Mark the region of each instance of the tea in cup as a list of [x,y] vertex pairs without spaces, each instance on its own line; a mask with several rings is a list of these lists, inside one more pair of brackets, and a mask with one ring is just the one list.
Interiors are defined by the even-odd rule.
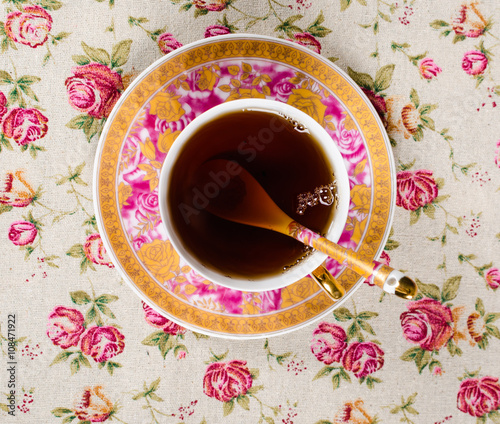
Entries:
[[[350,201],[349,181],[342,157],[328,133],[313,118],[291,106],[280,102],[258,99],[243,99],[222,104],[207,111],[192,121],[181,133],[173,144],[162,167],[159,189],[161,217],[171,242],[176,250],[194,270],[214,283],[243,291],[262,291],[282,288],[308,275],[324,262],[326,255],[280,233],[223,219],[210,211],[210,202],[217,202],[227,208],[245,194],[245,187],[237,184],[239,170],[243,168],[255,178],[278,206],[292,219],[335,242],[339,239],[345,225]],[[224,169],[203,173],[204,164],[213,160],[224,160],[228,164]]]

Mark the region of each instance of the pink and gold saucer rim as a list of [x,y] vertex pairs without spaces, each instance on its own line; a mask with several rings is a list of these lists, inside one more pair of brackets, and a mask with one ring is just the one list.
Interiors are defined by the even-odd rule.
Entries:
[[[334,310],[333,304],[329,297],[321,290],[301,304],[285,309],[257,316],[228,316],[200,309],[182,302],[152,280],[129,246],[125,232],[120,221],[116,178],[121,145],[139,109],[164,85],[186,71],[203,64],[207,60],[235,58],[263,58],[295,67],[305,74],[310,75],[332,91],[354,117],[367,146],[368,157],[371,163],[373,180],[371,192],[371,203],[372,211],[357,251],[367,258],[374,259],[380,254],[387,239],[392,219],[395,188],[394,179],[394,165],[389,142],[379,118],[371,105],[359,88],[339,69],[320,56],[301,46],[282,40],[262,36],[237,35],[215,37],[190,44],[173,52],[154,63],[126,90],[115,107],[103,131],[96,155],[94,187],[94,199],[98,225],[107,250],[118,269],[132,288],[144,301],[167,317],[192,330],[210,335],[231,338],[258,338],[281,334],[300,328]],[[336,278],[346,290],[346,296],[334,305],[340,306],[362,283],[356,274],[345,268]]]

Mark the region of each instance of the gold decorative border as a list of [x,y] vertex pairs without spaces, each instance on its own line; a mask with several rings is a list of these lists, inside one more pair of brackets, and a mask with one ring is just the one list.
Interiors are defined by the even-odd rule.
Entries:
[[[315,78],[334,93],[346,106],[355,119],[368,145],[368,155],[371,161],[373,179],[372,192],[372,211],[365,230],[365,237],[358,249],[359,253],[370,260],[374,258],[382,242],[391,213],[392,180],[389,153],[383,135],[369,106],[356,88],[332,67],[314,55],[287,44],[265,39],[231,38],[197,46],[182,51],[157,66],[131,90],[118,108],[102,143],[102,150],[98,166],[98,181],[97,192],[99,209],[107,239],[123,269],[136,287],[147,299],[173,318],[189,326],[210,332],[228,336],[247,335],[266,335],[291,329],[317,317],[333,305],[323,291],[318,291],[314,297],[294,307],[271,314],[248,317],[226,316],[196,308],[182,302],[165,291],[153,281],[132,252],[120,222],[119,207],[116,201],[116,180],[118,161],[122,143],[137,112],[151,96],[169,81],[185,71],[217,59],[252,57],[268,59],[290,65]],[[344,270],[337,279],[348,292],[360,277],[350,270]]]

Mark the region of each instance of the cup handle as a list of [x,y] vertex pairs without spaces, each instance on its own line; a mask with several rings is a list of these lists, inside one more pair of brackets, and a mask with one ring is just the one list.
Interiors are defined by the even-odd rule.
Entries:
[[319,286],[321,286],[331,299],[335,302],[342,298],[345,294],[345,290],[331,274],[322,264],[312,272],[312,276]]

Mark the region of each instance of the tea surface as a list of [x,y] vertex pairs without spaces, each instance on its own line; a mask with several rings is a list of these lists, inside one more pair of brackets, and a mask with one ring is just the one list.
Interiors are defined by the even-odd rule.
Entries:
[[172,172],[168,202],[174,228],[188,250],[205,266],[231,277],[260,279],[281,273],[301,259],[307,252],[307,247],[290,237],[268,230],[249,226],[222,219],[205,210],[209,201],[228,202],[228,208],[235,198],[223,198],[226,192],[221,188],[225,179],[200,174],[201,165],[211,159],[222,159],[235,161],[249,172],[262,186],[274,201],[288,216],[318,233],[325,233],[330,227],[334,206],[319,205],[309,208],[302,216],[297,213],[298,195],[333,182],[332,169],[326,160],[321,147],[308,132],[304,132],[297,123],[277,114],[265,111],[248,110],[229,113],[206,125],[193,134],[181,152]]

